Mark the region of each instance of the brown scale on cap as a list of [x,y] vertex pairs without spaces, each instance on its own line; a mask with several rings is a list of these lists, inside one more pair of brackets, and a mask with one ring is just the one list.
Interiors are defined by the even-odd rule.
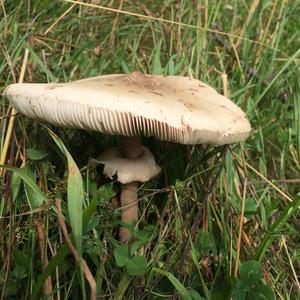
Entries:
[[108,75],[90,78],[69,83],[41,84],[15,84],[8,87],[6,92],[12,104],[21,112],[30,117],[65,127],[79,128],[98,131],[109,134],[118,134],[126,136],[153,136],[159,139],[184,144],[198,144],[202,143],[219,145],[236,142],[247,137],[251,129],[250,125],[242,111],[232,102],[227,98],[219,94],[213,89],[200,81],[180,76],[166,76],[144,75],[138,72],[125,75]]
[[129,74],[124,75],[120,77],[121,80],[131,84],[133,84],[137,86],[142,86],[149,89],[158,88],[158,87],[163,85],[163,84],[158,78],[154,77],[147,76],[138,71],[136,71]]

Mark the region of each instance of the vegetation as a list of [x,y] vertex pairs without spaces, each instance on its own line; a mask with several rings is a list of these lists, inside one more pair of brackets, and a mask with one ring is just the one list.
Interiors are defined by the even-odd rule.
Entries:
[[20,80],[26,82],[68,81],[101,74],[125,73],[137,70],[146,73],[192,76],[212,85],[221,93],[225,93],[246,112],[253,128],[251,136],[244,143],[223,147],[195,146],[191,147],[160,142],[152,138],[144,139],[144,143],[151,149],[162,168],[160,175],[140,187],[140,218],[137,230],[131,225],[134,240],[129,245],[120,245],[117,238],[121,210],[115,204],[119,185],[101,175],[101,168],[90,161],[107,148],[118,143],[119,138],[96,133],[46,126],[14,113],[5,97],[1,97],[0,136],[1,163],[6,165],[1,171],[0,214],[0,299],[40,299],[47,294],[49,299],[90,299],[90,286],[95,280],[97,299],[299,299],[300,247],[299,209],[300,205],[300,86],[299,82],[300,42],[300,1],[279,0],[249,1],[225,0],[136,1],[92,0],[80,5],[74,1],[0,1],[0,93],[9,84]]

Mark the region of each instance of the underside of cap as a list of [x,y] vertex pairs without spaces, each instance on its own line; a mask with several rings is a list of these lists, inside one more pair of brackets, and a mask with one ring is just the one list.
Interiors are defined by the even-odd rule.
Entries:
[[109,134],[115,134],[127,136],[153,136],[159,139],[185,144],[199,144],[203,143],[218,145],[233,143],[244,139],[249,135],[251,127],[242,110],[227,98],[219,94],[212,88],[198,80],[180,76],[166,76],[144,75],[138,72],[125,75],[109,75],[90,78],[69,83],[37,84],[14,84],[9,86],[5,92],[13,106],[20,112],[28,116],[42,121],[46,121],[59,126],[98,131]]
[[117,176],[118,181],[124,184],[135,181],[144,182],[149,180],[160,172],[160,167],[156,163],[154,158],[151,152],[145,147],[143,147],[144,153],[140,157],[132,159],[126,158],[122,155],[120,147],[114,147],[109,149],[100,155],[95,161],[104,165],[103,173],[109,177]]

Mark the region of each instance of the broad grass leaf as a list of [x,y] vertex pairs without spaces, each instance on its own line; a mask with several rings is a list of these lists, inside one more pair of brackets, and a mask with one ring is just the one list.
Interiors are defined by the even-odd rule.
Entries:
[[[4,165],[0,165],[0,167],[6,168],[7,169],[13,172],[15,177],[20,177],[23,182],[24,182],[25,188],[27,188],[27,199],[31,210],[42,206],[44,202],[48,202],[46,197],[35,182],[34,181],[28,174],[28,172],[22,169],[14,167],[12,167]],[[14,191],[14,194],[16,198],[16,192],[18,191]],[[17,179],[14,180],[18,181]]]
[[83,182],[81,174],[77,166],[72,157],[61,140],[54,133],[48,129],[50,134],[57,145],[66,157],[67,158],[68,166],[67,194],[68,202],[68,212],[71,226],[73,235],[75,240],[76,247],[79,253],[83,252],[82,251],[82,231],[83,233],[82,224],[82,218],[83,196]]

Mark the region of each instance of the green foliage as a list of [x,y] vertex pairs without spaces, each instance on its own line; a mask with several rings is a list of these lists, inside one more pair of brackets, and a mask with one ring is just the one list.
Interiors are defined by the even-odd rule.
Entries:
[[260,261],[262,260],[269,246],[272,242],[274,240],[275,236],[279,231],[282,227],[286,225],[290,217],[292,217],[297,210],[299,209],[300,201],[300,194],[298,194],[294,200],[285,208],[281,215],[277,219],[270,227],[268,231],[269,231],[261,242],[257,250],[256,254],[256,258],[259,262]]
[[145,257],[143,256],[136,255],[132,255],[131,252],[132,252],[127,245],[117,245],[114,251],[114,255],[116,262],[117,266],[121,267],[125,266],[127,271],[129,275],[135,276],[144,274],[146,272],[147,266],[147,261]]
[[69,152],[63,143],[53,132],[49,131],[53,139],[57,145],[67,158],[68,164],[68,178],[67,185],[68,207],[68,212],[73,235],[74,235],[76,245],[79,252],[81,255],[82,249],[82,218],[83,194],[83,186],[82,177],[80,172],[77,166]]
[[253,198],[249,198],[245,201],[245,205],[244,210],[245,216],[249,217],[253,215],[257,212],[257,209],[255,201]]
[[27,148],[27,152],[28,156],[31,160],[41,160],[48,156],[48,153],[44,151],[36,149],[37,148]]
[[153,271],[163,275],[164,277],[165,275],[168,279],[173,285],[183,300],[191,300],[193,299],[191,294],[180,282],[174,275],[168,272],[155,268],[153,268]]
[[[15,121],[6,159],[5,174],[0,179],[0,292],[3,299],[42,299],[45,281],[51,276],[53,297],[64,299],[88,299],[90,294],[89,285],[81,276],[78,266],[62,236],[54,203],[56,198],[61,199],[63,213],[70,238],[88,265],[97,285],[97,294],[110,299],[254,299],[280,299],[299,300],[299,295],[293,269],[298,273],[299,249],[299,226],[300,118],[299,59],[300,1],[260,1],[253,14],[249,8],[254,1],[123,1],[101,1],[101,5],[145,15],[146,18],[85,6],[89,1],[82,1],[81,6],[63,1],[21,1],[9,0],[0,5],[0,94],[9,83],[18,82],[25,48],[29,50],[24,82],[68,81],[105,74],[127,73],[138,70],[144,73],[168,75],[184,75],[200,79],[223,93],[222,73],[228,74],[228,89],[230,98],[244,110],[251,123],[253,130],[247,141],[229,148],[201,146],[187,146],[164,143],[147,137],[142,141],[153,153],[162,170],[161,174],[139,187],[139,207],[141,219],[127,226],[133,236],[128,246],[117,243],[121,209],[111,200],[118,197],[119,183],[101,175],[101,166],[94,167],[91,161],[105,150],[120,143],[119,137],[52,126],[52,138],[43,125],[18,114]],[[0,114],[0,155],[2,153],[9,126],[11,110],[5,97],[1,97]],[[49,263],[43,266],[36,224],[44,225],[44,244]],[[245,177],[247,181],[241,245],[237,243]],[[239,246],[240,253],[239,272],[237,279],[232,275]],[[289,257],[283,247],[281,236],[285,238]],[[210,183],[215,179],[216,183],[208,195]],[[157,17],[174,23],[151,19]]]
[[259,263],[255,261],[250,261],[243,263],[239,268],[239,277],[242,283],[243,282],[246,286],[250,286],[258,282],[262,277],[262,269]]
[[13,183],[12,185],[13,191],[12,191],[14,200],[17,197],[20,187],[21,180],[23,182],[26,196],[29,205],[31,209],[34,209],[39,207],[43,205],[44,202],[47,202],[47,198],[39,188],[35,182],[33,178],[33,174],[31,173],[29,169],[21,169],[13,167],[6,166],[2,166],[6,169],[13,172],[14,173],[13,178]]
[[239,277],[235,288],[233,292],[233,299],[238,300],[253,299],[253,296],[255,299],[268,300],[274,300],[275,298],[274,294],[272,290],[269,286],[261,284],[260,282],[262,278],[262,268],[260,264],[256,261],[248,261],[241,264],[239,268]]

